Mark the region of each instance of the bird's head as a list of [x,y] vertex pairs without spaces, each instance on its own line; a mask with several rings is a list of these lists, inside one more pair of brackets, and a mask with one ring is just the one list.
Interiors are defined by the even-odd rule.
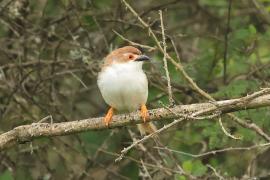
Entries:
[[132,46],[124,46],[126,47],[119,48],[111,52],[105,59],[105,66],[108,66],[112,64],[119,64],[132,62],[136,63],[140,63],[140,65],[143,61],[147,61],[151,59],[147,56],[142,54],[142,52],[138,49]]

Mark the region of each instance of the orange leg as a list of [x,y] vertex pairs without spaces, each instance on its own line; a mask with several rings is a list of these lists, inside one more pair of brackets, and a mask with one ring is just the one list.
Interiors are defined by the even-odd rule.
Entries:
[[111,107],[108,111],[105,117],[104,116],[104,120],[103,120],[106,126],[109,126],[109,124],[112,120],[113,115],[114,113],[114,109]]
[[146,122],[149,118],[149,114],[147,108],[145,104],[144,104],[142,105],[141,106],[141,116],[144,122]]

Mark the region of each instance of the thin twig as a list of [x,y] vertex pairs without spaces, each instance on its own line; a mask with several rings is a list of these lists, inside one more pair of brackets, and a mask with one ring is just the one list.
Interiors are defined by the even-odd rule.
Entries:
[[215,168],[209,164],[205,165],[210,168],[219,179],[220,180],[224,180],[225,178],[219,174]]
[[221,117],[219,117],[219,123],[221,127],[221,128],[225,135],[233,139],[238,140],[242,139],[243,138],[239,137],[234,136],[228,132],[227,131],[224,126],[223,126]]
[[223,81],[224,85],[226,83],[227,75],[227,59],[228,51],[227,53],[228,45],[228,35],[230,30],[230,26],[231,12],[232,0],[229,0],[228,9],[227,24],[227,26],[226,31],[224,37],[224,49],[223,64]]
[[145,165],[144,164],[143,160],[141,159],[140,161],[142,165],[144,171],[148,178],[151,180],[153,179],[150,174]]
[[169,100],[169,102],[171,106],[175,104],[174,103],[172,92],[171,82],[169,73],[168,68],[167,60],[166,58],[167,50],[166,39],[164,25],[163,19],[162,10],[159,10],[160,19],[161,25],[162,34],[163,48],[164,53],[163,60],[164,69],[166,74],[167,85]]
[[234,151],[250,150],[254,149],[261,148],[270,146],[270,143],[263,143],[265,144],[260,144],[247,147],[230,147],[222,149],[210,151],[204,153],[198,154],[193,154],[181,151],[171,149],[162,147],[154,147],[158,149],[168,150],[172,152],[188,156],[195,158],[199,158],[210,155],[217,155],[215,154],[220,153]]
[[113,32],[123,40],[126,41],[132,45],[140,47],[146,49],[148,49],[149,52],[153,51],[157,48],[156,47],[152,47],[147,45],[140,44],[132,41],[126,38],[122,35],[116,31],[114,30],[112,30]]
[[87,85],[74,73],[72,72],[70,72],[71,75],[82,84],[85,89],[88,89]]

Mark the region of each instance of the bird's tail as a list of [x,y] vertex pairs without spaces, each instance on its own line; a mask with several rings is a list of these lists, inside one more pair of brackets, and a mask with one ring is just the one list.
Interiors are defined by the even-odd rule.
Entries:
[[157,131],[157,127],[151,122],[147,123],[139,124],[137,125],[141,135],[151,134],[152,133],[156,131]]

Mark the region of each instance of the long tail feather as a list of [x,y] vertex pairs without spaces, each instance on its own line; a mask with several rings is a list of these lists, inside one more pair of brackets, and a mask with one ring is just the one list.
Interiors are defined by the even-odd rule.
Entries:
[[148,123],[138,124],[138,128],[140,132],[141,135],[151,134],[152,133],[156,131],[157,131],[157,129],[155,125],[151,122]]

